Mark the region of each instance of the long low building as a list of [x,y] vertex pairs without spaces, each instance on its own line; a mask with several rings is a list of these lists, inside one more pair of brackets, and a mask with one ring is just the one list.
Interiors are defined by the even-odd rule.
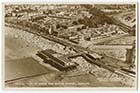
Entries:
[[60,70],[61,71],[66,70],[70,70],[76,68],[77,65],[79,65],[75,63],[70,61],[68,58],[62,56],[58,57],[54,56],[58,54],[54,51],[50,49],[45,49],[47,50],[39,51],[38,52],[36,55],[37,55],[44,60],[45,63],[48,63],[54,67]]

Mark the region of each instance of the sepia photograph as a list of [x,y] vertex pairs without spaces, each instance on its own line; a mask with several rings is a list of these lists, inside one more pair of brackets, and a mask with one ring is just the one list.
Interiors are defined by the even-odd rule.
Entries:
[[96,88],[122,88],[137,89],[137,48],[136,50],[137,42],[137,21],[136,14],[137,4],[135,3],[101,4],[96,3],[86,4],[59,4],[41,3],[3,3],[3,39],[4,43],[3,56],[3,80],[5,88]]

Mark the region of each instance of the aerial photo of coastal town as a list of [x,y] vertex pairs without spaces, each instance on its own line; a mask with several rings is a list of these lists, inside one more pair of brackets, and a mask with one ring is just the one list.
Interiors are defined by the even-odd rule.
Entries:
[[99,88],[136,88],[137,82],[136,84],[137,77],[136,72],[137,68],[136,53],[136,4],[70,4],[55,4],[39,3],[13,4],[7,3],[9,4],[4,4],[4,11],[3,15],[4,19],[3,29],[4,45],[4,60],[3,64],[4,82],[4,86],[7,88],[30,88],[37,87],[41,88],[64,87],[62,88],[71,87],[78,87],[82,88],[86,87]]

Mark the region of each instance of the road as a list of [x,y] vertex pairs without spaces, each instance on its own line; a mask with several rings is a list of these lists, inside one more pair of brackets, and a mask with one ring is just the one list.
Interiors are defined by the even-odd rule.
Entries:
[[97,40],[93,40],[94,43],[95,41],[95,44],[102,45],[106,44],[111,41],[117,39],[121,38],[130,34],[126,33],[125,34],[115,35],[109,37],[103,38]]
[[111,44],[113,45],[93,45],[88,47],[88,48],[93,49],[130,49],[134,46],[130,45],[115,45]]

